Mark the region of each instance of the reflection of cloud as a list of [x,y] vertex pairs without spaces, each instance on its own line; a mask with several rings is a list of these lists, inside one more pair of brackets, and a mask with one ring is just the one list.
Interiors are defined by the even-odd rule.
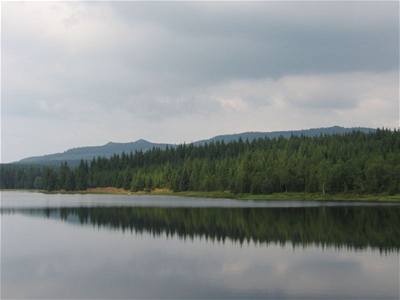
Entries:
[[251,267],[242,261],[235,261],[237,262],[224,263],[222,267],[222,273],[228,275],[241,274],[247,270]]
[[[2,219],[2,298],[30,296],[34,298],[133,298],[244,298],[301,298],[305,299],[318,298],[328,295],[335,299],[395,298],[397,291],[398,258],[396,254],[380,255],[378,251],[353,251],[314,247],[293,250],[290,246],[283,247],[272,245],[265,247],[257,246],[252,243],[238,247],[235,243],[212,243],[196,238],[184,241],[177,238],[155,237],[151,234],[135,235],[128,231],[124,232],[106,230],[85,226],[72,226],[58,221],[15,215],[4,215]],[[364,264],[375,264],[383,266],[371,272],[364,270]],[[286,265],[284,272],[276,272],[280,265]]]

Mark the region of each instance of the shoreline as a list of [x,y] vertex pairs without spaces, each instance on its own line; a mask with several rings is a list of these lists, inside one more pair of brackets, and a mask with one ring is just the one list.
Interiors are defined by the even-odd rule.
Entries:
[[72,191],[58,190],[52,191],[24,189],[1,189],[0,191],[16,191],[37,192],[47,194],[94,194],[117,195],[142,196],[144,195],[167,196],[191,197],[208,198],[222,198],[246,201],[248,200],[257,201],[286,201],[290,200],[299,201],[344,201],[377,202],[400,202],[400,194],[391,195],[385,194],[354,194],[350,193],[344,194],[326,194],[324,195],[320,193],[297,193],[293,192],[265,194],[236,194],[226,191],[205,192],[199,191],[188,191],[176,192],[166,189],[157,189],[150,191],[144,191],[134,192],[120,188],[105,187],[107,188],[90,188],[80,191]]

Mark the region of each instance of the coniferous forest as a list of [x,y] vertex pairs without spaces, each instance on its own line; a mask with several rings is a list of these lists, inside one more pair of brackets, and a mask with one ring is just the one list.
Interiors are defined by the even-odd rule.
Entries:
[[66,162],[58,166],[48,166],[13,164],[3,164],[1,168],[0,189],[29,189],[78,191],[93,187],[114,187],[134,191],[150,191],[156,188],[163,188],[175,191],[228,191],[235,193],[265,194],[283,192],[313,192],[333,194],[338,193],[378,193],[393,194],[400,193],[400,131],[394,130],[379,129],[371,133],[354,132],[342,135],[327,135],[315,137],[297,137],[253,140],[252,142],[240,140],[227,143],[218,142],[195,146],[191,144],[172,147],[163,150],[155,148],[149,151],[116,155],[110,158],[96,158],[91,161],[83,161],[76,167],[70,167]]

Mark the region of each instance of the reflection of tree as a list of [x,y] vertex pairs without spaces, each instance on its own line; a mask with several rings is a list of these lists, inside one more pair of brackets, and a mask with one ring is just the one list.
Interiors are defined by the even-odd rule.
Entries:
[[184,239],[188,238],[201,237],[214,241],[223,241],[227,238],[240,243],[248,241],[259,243],[273,243],[284,244],[289,242],[294,246],[303,246],[314,243],[323,247],[327,246],[361,248],[371,247],[383,250],[400,250],[400,207],[323,207],[301,208],[156,208],[122,207],[87,207],[85,208],[55,208],[23,210],[18,211],[33,214],[38,214],[50,217],[56,217],[70,222],[74,221],[83,224],[88,224],[120,230],[129,230],[137,233],[148,232],[157,235],[177,236]]

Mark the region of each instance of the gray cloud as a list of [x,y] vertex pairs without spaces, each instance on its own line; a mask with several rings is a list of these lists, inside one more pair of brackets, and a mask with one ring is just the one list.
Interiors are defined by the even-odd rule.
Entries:
[[[378,70],[398,68],[398,3],[353,2],[349,3],[328,2],[324,3],[277,3],[227,3],[156,4],[152,3],[138,7],[135,3],[125,3],[123,7],[116,6],[117,13],[124,16],[126,20],[142,20],[164,29],[169,33],[173,33],[175,38],[161,39],[157,41],[162,45],[171,46],[166,49],[169,58],[175,58],[177,63],[182,60],[186,63],[182,66],[185,70],[200,67],[194,71],[202,73],[204,67],[207,76],[215,68],[220,75],[244,77],[280,75],[290,72],[325,72],[353,70]],[[177,49],[182,43],[187,45],[182,49]],[[202,63],[216,62],[213,66]]]
[[[328,125],[396,126],[398,118],[399,15],[397,2],[346,2],[182,3],[102,2],[20,3],[2,2],[2,160],[7,161],[30,155],[63,150],[72,146],[103,143],[111,139],[126,141],[141,137],[172,142],[189,141],[215,134],[245,130],[267,130]],[[54,132],[64,132],[55,142]],[[316,117],[315,110],[325,117]]]

